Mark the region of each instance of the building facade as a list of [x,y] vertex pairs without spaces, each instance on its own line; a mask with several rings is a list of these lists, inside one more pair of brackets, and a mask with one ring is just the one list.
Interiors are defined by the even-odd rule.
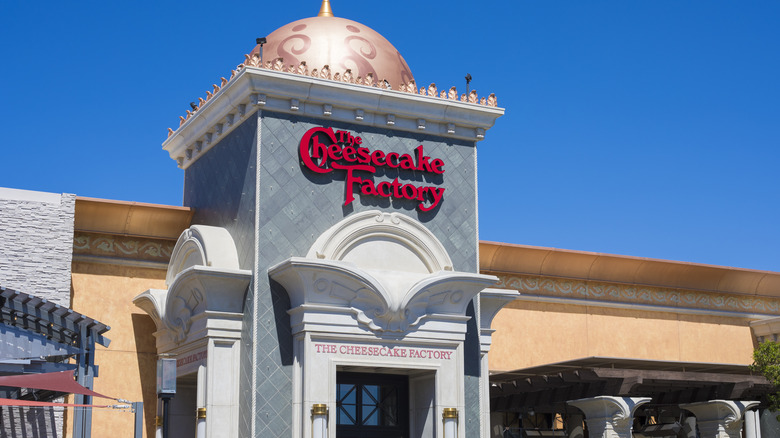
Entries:
[[[70,269],[70,306],[112,326],[112,343],[95,355],[101,369],[94,390],[144,403],[145,437],[158,433],[161,406],[155,393],[154,361],[163,356],[177,360],[177,392],[168,412],[173,437],[458,437],[565,436],[570,438],[634,436],[747,437],[771,436],[777,425],[772,413],[762,411],[772,386],[747,368],[758,340],[776,339],[780,297],[780,274],[774,273],[479,241],[477,146],[503,112],[494,97],[416,85],[412,71],[391,43],[363,24],[334,16],[325,0],[318,16],[289,23],[261,40],[240,65],[193,106],[162,146],[184,172],[184,208],[64,196],[73,219]],[[133,430],[132,419],[109,412],[93,413],[94,435]]]

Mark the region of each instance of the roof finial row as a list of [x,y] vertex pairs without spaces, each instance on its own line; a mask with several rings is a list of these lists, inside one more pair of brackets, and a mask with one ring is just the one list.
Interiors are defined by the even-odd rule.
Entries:
[[334,17],[334,15],[331,8],[329,0],[323,0],[322,3],[320,10],[318,14],[318,17]]

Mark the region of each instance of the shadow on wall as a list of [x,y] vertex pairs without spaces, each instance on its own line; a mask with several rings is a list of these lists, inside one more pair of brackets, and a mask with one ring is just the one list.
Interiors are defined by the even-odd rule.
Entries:
[[147,436],[151,437],[155,436],[156,430],[155,420],[157,415],[156,374],[156,343],[153,333],[157,330],[153,321],[148,315],[134,314],[131,315],[139,369],[139,373],[142,392],[142,398],[144,414],[145,427]]
[[273,304],[273,311],[276,322],[275,326],[276,330],[281,364],[287,366],[293,365],[294,356],[293,349],[293,340],[290,323],[290,315],[287,313],[291,306],[289,296],[285,288],[277,282],[269,278],[270,285]]

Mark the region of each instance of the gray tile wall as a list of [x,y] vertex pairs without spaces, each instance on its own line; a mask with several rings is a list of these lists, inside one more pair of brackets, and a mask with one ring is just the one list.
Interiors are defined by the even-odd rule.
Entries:
[[244,122],[194,163],[185,171],[184,194],[183,202],[185,206],[193,207],[195,212],[191,224],[202,224],[223,227],[229,231],[236,244],[241,269],[252,269],[254,258],[254,230],[256,173],[255,169],[257,136],[256,132],[257,120],[255,115],[249,115]]
[[[248,116],[244,122],[185,171],[184,198],[184,205],[195,208],[192,224],[203,224],[224,227],[231,233],[236,245],[241,268],[256,271],[254,264],[255,204],[256,195],[257,113]],[[250,284],[245,300],[243,320],[241,359],[242,366],[240,380],[241,400],[245,401],[241,408],[240,425],[240,436],[249,436],[251,416],[249,410],[251,398],[252,328],[254,323],[253,306],[253,284]]]
[[[292,341],[286,311],[289,305],[286,292],[277,285],[268,285],[267,268],[291,256],[304,256],[317,237],[331,226],[352,213],[375,209],[401,212],[422,221],[446,247],[457,270],[477,273],[476,216],[476,188],[474,184],[475,144],[449,140],[424,134],[414,135],[352,124],[335,124],[326,119],[318,119],[267,112],[262,115],[259,179],[260,185],[260,218],[257,231],[260,237],[259,272],[258,278],[261,315],[257,317],[261,351],[265,352],[257,365],[262,375],[256,388],[258,400],[258,437],[290,435]],[[373,150],[411,152],[422,143],[427,155],[445,160],[445,170],[440,186],[446,188],[441,206],[430,212],[420,212],[412,201],[355,196],[353,204],[344,206],[345,194],[344,175],[316,175],[301,167],[297,150],[300,139],[309,128],[325,126],[348,131],[363,138],[363,146]],[[479,436],[479,348],[476,325],[472,325],[467,350],[476,354],[476,363],[467,364],[466,399],[467,436]],[[419,185],[431,185],[430,175],[407,171],[378,173],[374,181],[393,180],[397,175],[402,180],[410,180]]]
[[[304,256],[317,237],[331,226],[352,213],[375,209],[400,212],[421,221],[437,236],[449,253],[456,270],[477,273],[475,158],[475,144],[423,134],[412,134],[351,124],[332,123],[327,120],[264,111],[260,114],[260,166],[255,173],[257,133],[256,119],[252,116],[185,172],[185,204],[196,208],[193,222],[227,227],[237,242],[242,268],[250,268],[255,261],[257,296],[250,290],[245,304],[241,386],[241,436],[249,436],[251,415],[257,420],[256,437],[288,437],[291,433],[292,369],[293,355],[288,311],[289,301],[286,290],[268,279],[267,268],[292,256]],[[349,131],[363,138],[363,145],[369,149],[412,153],[414,148],[423,143],[426,155],[445,160],[445,174],[432,182],[430,175],[412,171],[380,170],[373,181],[409,180],[417,185],[436,185],[446,188],[441,206],[430,212],[420,212],[413,201],[366,197],[356,193],[352,204],[344,207],[345,191],[344,177],[339,171],[324,175],[316,175],[301,167],[298,152],[299,141],[308,128],[326,126]],[[476,359],[466,364],[466,410],[463,414],[467,436],[479,436],[479,345],[475,324],[470,324],[466,350],[476,354]],[[252,413],[250,381],[253,366],[257,369],[256,408]],[[251,335],[254,323],[258,332],[258,362],[253,365]],[[259,222],[254,225],[255,174],[259,177]],[[258,259],[253,261],[253,232],[258,235]],[[252,314],[254,299],[258,302],[258,315]]]

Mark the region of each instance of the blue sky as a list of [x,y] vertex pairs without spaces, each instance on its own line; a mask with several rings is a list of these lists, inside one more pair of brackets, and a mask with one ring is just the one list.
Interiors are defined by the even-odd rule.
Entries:
[[[480,238],[487,240],[780,271],[780,25],[780,1],[730,1],[443,1],[379,3],[347,0],[332,0],[334,14],[374,27],[401,51],[419,83],[464,88],[466,72],[481,96],[493,92],[507,112],[479,145]],[[0,186],[123,200],[180,205],[183,173],[159,146],[189,104],[230,72],[254,46],[254,40],[291,21],[318,13],[319,0],[239,3],[118,1],[108,2],[1,2],[0,33],[4,47],[0,78],[4,88],[0,110],[5,129],[0,139],[3,162]]]

